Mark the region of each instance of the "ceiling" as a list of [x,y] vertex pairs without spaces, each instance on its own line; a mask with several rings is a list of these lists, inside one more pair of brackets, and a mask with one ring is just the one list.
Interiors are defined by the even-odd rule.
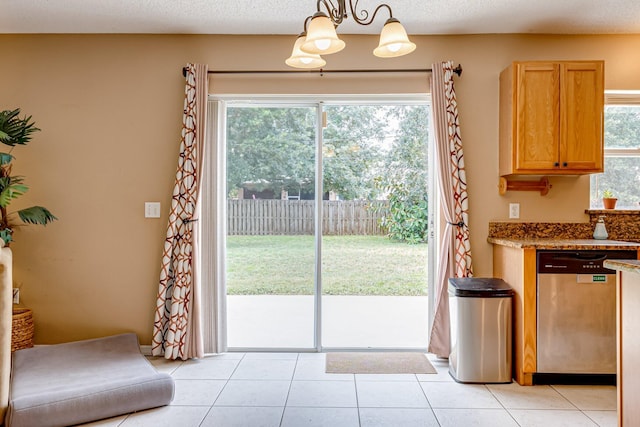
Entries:
[[[0,33],[116,33],[179,34],[297,34],[302,31],[304,19],[316,11],[316,1],[312,0],[117,0],[4,0],[0,8]],[[400,20],[410,34],[544,33],[573,34],[605,34],[640,33],[640,0],[387,0],[396,18]],[[358,26],[349,18],[340,27],[338,32],[346,34],[377,34],[388,16],[386,10],[382,10],[372,26]],[[378,0],[360,0],[359,7],[371,10],[379,4]]]

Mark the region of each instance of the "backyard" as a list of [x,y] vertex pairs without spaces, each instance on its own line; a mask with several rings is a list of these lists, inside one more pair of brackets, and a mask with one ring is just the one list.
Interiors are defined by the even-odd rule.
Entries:
[[[425,296],[427,292],[427,244],[410,244],[394,241],[384,236],[324,236],[322,243],[322,283],[324,295],[375,295],[398,296]],[[314,288],[314,237],[306,235],[270,235],[266,236],[227,236],[227,295],[312,295]]]

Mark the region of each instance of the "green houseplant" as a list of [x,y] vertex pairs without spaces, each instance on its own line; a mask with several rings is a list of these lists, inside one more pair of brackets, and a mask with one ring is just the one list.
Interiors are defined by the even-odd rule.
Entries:
[[602,198],[604,209],[615,209],[615,207],[617,200],[611,190],[608,189],[603,191]]
[[57,219],[48,209],[41,206],[34,206],[13,212],[7,210],[12,201],[25,193],[29,188],[24,182],[24,177],[12,175],[12,162],[14,158],[11,153],[16,145],[26,145],[31,139],[33,133],[41,129],[36,128],[31,116],[20,118],[20,109],[6,110],[0,112],[0,142],[9,147],[8,153],[0,151],[0,240],[0,246],[11,243],[14,229],[17,225],[15,221],[16,214],[24,224],[36,224],[45,225]]

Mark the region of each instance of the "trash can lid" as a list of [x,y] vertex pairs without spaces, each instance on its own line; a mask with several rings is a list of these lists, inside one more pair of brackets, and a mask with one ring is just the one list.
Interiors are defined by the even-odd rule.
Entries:
[[514,295],[514,291],[504,280],[496,278],[485,278],[468,277],[464,278],[449,278],[449,291],[452,292],[455,296],[462,297],[491,298],[506,297],[510,297]]

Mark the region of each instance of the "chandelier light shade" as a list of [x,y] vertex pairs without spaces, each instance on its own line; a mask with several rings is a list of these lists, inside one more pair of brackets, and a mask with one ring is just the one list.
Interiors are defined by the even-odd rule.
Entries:
[[[402,56],[413,52],[417,46],[408,39],[406,31],[399,21],[393,17],[390,6],[386,4],[381,4],[376,7],[371,14],[366,10],[357,10],[358,0],[335,0],[338,5],[334,5],[334,0],[317,0],[317,12],[313,15],[306,18],[304,22],[304,31],[296,40],[291,56],[284,62],[289,66],[297,68],[318,68],[326,65],[326,61],[319,56],[338,52],[345,48],[345,43],[337,35],[336,28],[350,15],[355,22],[361,25],[370,25],[375,19],[376,15],[380,9],[388,9],[389,17],[381,31],[379,46],[372,51],[376,57],[387,58]],[[321,7],[326,8],[326,12],[320,11]]]
[[301,49],[305,52],[315,54],[331,54],[341,51],[345,46],[345,42],[338,38],[334,25],[327,15],[321,12],[317,12],[311,19],[307,32],[306,41],[302,44]]
[[291,56],[285,60],[285,63],[290,66],[296,68],[317,68],[325,66],[326,62],[319,54],[307,53],[301,50],[301,46],[306,40],[306,33],[301,33],[298,37],[294,45]]
[[402,56],[410,53],[414,51],[417,45],[409,41],[407,34],[404,28],[397,19],[393,18],[388,19],[383,28],[380,35],[380,41],[378,47],[373,50],[374,55],[378,57],[386,58]]

